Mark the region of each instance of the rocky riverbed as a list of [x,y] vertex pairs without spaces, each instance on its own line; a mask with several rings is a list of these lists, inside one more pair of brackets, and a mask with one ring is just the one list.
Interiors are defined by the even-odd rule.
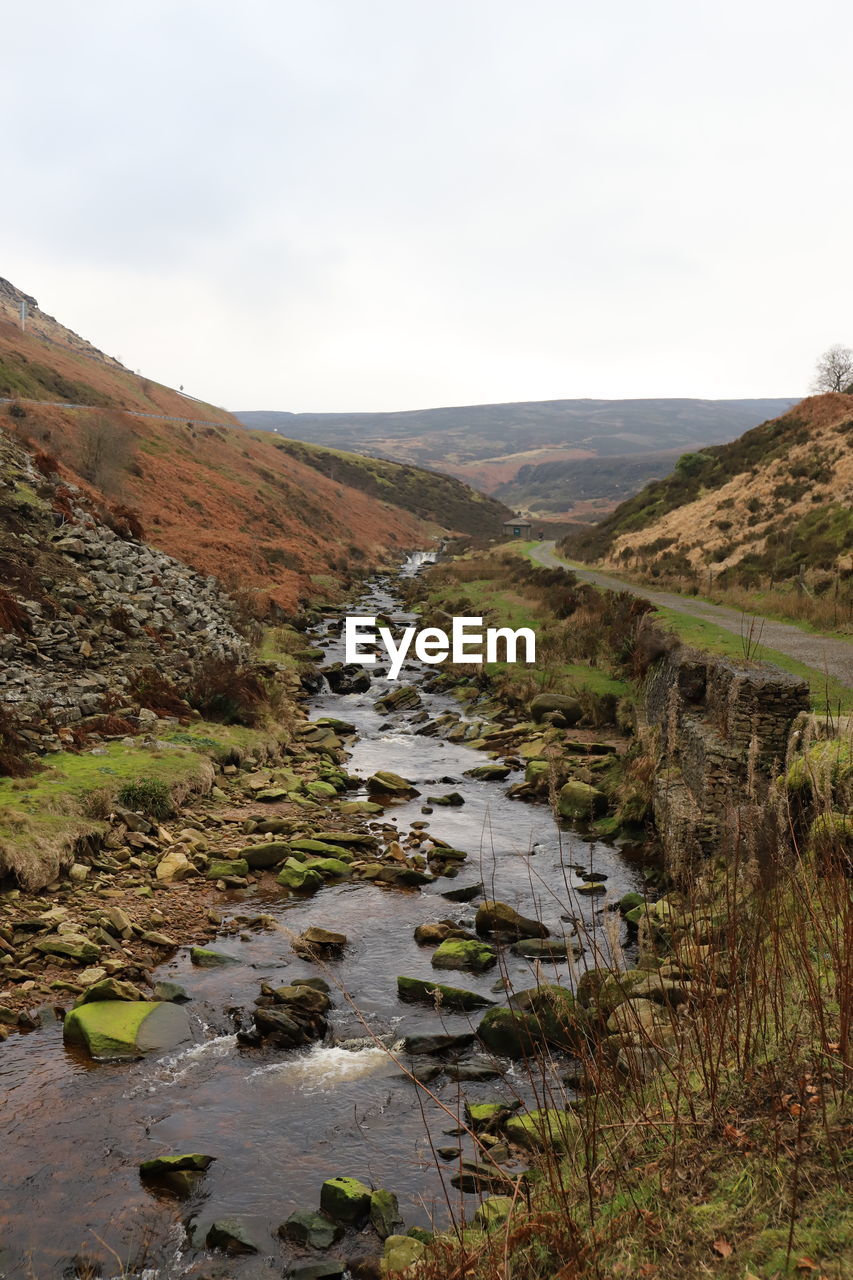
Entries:
[[[615,944],[631,943],[616,904],[643,883],[638,861],[624,850],[554,822],[547,805],[522,803],[543,789],[520,748],[542,731],[531,725],[514,732],[494,708],[459,699],[429,669],[410,662],[400,682],[343,671],[339,621],[331,616],[318,633],[329,668],[282,758],[250,758],[221,767],[211,792],[168,823],[119,810],[106,846],[49,894],[0,896],[0,940],[16,980],[0,988],[0,1084],[4,1091],[4,1156],[0,1180],[0,1274],[48,1276],[104,1274],[179,1276],[280,1276],[285,1265],[305,1277],[375,1274],[384,1236],[475,1211],[474,1193],[506,1189],[528,1164],[530,1140],[522,1124],[514,1140],[494,1137],[487,1167],[469,1132],[496,1115],[534,1101],[518,1058],[526,1046],[506,1001],[542,983],[566,991]],[[400,619],[393,580],[379,582],[358,610]],[[571,1042],[554,1043],[554,1096],[566,1096],[561,1077],[572,1074]],[[548,1023],[549,1009],[518,1003],[531,1035]],[[613,743],[585,752],[601,760]],[[364,1185],[330,1187],[343,1177]]]

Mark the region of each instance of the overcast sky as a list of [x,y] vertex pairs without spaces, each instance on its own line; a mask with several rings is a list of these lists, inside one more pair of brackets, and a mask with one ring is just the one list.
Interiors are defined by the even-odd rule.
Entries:
[[853,246],[851,137],[853,6],[822,0],[609,0],[210,0],[38,0],[16,5],[3,4],[4,192],[0,208],[0,273],[37,298],[43,308],[136,370],[234,409],[361,410],[568,397],[796,395],[807,391],[816,356],[833,341],[853,344]]

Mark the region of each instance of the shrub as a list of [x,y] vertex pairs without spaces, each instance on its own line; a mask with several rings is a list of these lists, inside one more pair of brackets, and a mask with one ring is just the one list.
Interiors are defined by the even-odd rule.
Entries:
[[17,778],[30,776],[42,767],[28,756],[29,748],[10,712],[0,704],[0,776]]
[[252,727],[260,723],[272,708],[276,700],[272,690],[251,667],[232,658],[209,657],[195,664],[187,692],[187,701],[206,718],[230,724],[235,723]]
[[173,810],[172,798],[168,787],[162,780],[154,778],[138,778],[134,782],[125,784],[118,793],[117,800],[122,807],[141,813],[148,817],[160,819],[169,816]]

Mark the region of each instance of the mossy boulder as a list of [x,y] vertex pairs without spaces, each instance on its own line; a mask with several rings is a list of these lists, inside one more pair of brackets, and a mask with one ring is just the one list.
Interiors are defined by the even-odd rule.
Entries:
[[473,972],[482,972],[494,966],[497,961],[497,953],[493,947],[478,940],[471,940],[450,938],[441,943],[433,953],[431,961],[434,968],[466,970]]
[[230,1255],[250,1254],[259,1253],[259,1246],[253,1238],[249,1226],[239,1218],[222,1218],[213,1222],[207,1232],[205,1242],[209,1248],[222,1250]]
[[397,977],[398,994],[401,999],[415,1001],[432,1006],[437,1005],[441,1008],[465,1011],[489,1007],[493,1002],[480,994],[451,986],[409,977]]
[[[796,756],[791,764],[785,777],[785,784],[789,792],[797,795],[802,799],[819,799],[828,804],[836,803],[839,808],[846,809],[853,796],[853,748],[850,741],[844,738],[830,738],[812,743],[806,751]],[[839,800],[846,800],[846,804],[838,804]]]
[[187,1013],[181,1006],[167,1002],[111,1000],[90,1002],[72,1009],[65,1019],[63,1033],[65,1044],[85,1047],[94,1059],[136,1058],[148,1052],[171,1048],[193,1038]]
[[351,875],[351,869],[348,863],[337,857],[326,857],[317,859],[311,859],[306,865],[306,871],[319,873],[325,879],[334,879],[345,878]]
[[212,948],[195,946],[190,949],[191,963],[197,967],[208,968],[220,967],[240,963],[236,957]]
[[110,1000],[132,1002],[147,1000],[147,996],[132,983],[112,977],[107,977],[93,984],[79,997],[75,1004],[80,1005],[94,1002]]
[[254,870],[271,868],[282,862],[290,854],[290,848],[287,843],[280,841],[273,841],[250,846],[240,850],[237,856],[245,862],[248,868]]
[[206,1171],[216,1158],[205,1154],[194,1153],[169,1156],[162,1156],[142,1163],[139,1168],[140,1176],[143,1182],[157,1188],[161,1188],[182,1199],[194,1194]]
[[276,877],[277,883],[293,891],[308,893],[314,892],[323,885],[323,877],[318,870],[313,870],[295,858],[289,857]]
[[410,1236],[390,1235],[385,1243],[385,1252],[379,1268],[383,1276],[397,1276],[402,1275],[420,1261],[425,1252],[425,1244]]
[[531,717],[535,723],[540,723],[546,715],[558,713],[567,725],[575,725],[582,718],[583,709],[579,701],[571,696],[551,693],[543,693],[535,696],[529,705],[529,710]]
[[505,780],[511,771],[511,766],[494,763],[481,765],[465,771],[465,776],[469,777],[476,780],[493,781],[498,781]]
[[328,1248],[342,1237],[344,1228],[341,1224],[332,1221],[322,1213],[310,1210],[293,1212],[278,1228],[278,1236],[301,1246],[306,1246],[317,1249]]
[[546,1108],[511,1117],[505,1124],[505,1133],[509,1140],[529,1151],[555,1150],[564,1151],[570,1148],[578,1131],[578,1118],[576,1114],[567,1110]]
[[570,819],[590,819],[601,816],[607,809],[607,798],[604,792],[597,788],[579,780],[570,780],[563,785],[558,795],[558,809],[561,816]]
[[573,993],[566,988],[555,984],[541,984],[536,987],[519,993],[510,1000],[512,1007],[529,1017],[536,1030],[537,1038],[555,1047],[575,1051],[585,1042],[589,1019]]
[[476,912],[475,923],[476,932],[481,935],[495,935],[512,939],[527,938],[544,938],[550,936],[550,930],[540,921],[523,917],[511,906],[500,901],[490,900],[482,903]]
[[241,858],[233,859],[215,859],[210,862],[205,873],[205,878],[211,880],[218,880],[233,877],[245,878],[249,872],[249,865],[247,861]]
[[504,1224],[513,1211],[516,1202],[510,1196],[497,1195],[484,1198],[474,1215],[473,1221],[475,1226],[487,1232],[496,1227]]
[[320,1203],[321,1210],[334,1220],[349,1225],[360,1223],[369,1213],[371,1204],[372,1190],[356,1178],[342,1176],[326,1180],[322,1185]]
[[371,1193],[369,1212],[369,1218],[372,1226],[383,1241],[394,1234],[403,1224],[400,1217],[398,1200],[396,1194],[384,1189],[377,1189]]
[[305,784],[305,791],[310,795],[316,798],[321,799],[331,798],[337,795],[337,789],[332,783],[320,779],[316,779]]
[[44,955],[63,957],[79,964],[89,964],[100,958],[100,948],[83,934],[76,934],[69,933],[60,935],[50,935],[35,942],[34,949]]
[[390,771],[379,771],[367,779],[367,785],[368,793],[371,794],[408,796],[415,793],[415,789],[410,781]]
[[487,1011],[477,1029],[477,1035],[486,1048],[498,1056],[520,1059],[529,1056],[534,1050],[538,1037],[538,1023],[520,1011],[506,1006],[499,1006]]
[[351,856],[344,853],[339,846],[328,840],[317,837],[303,837],[292,840],[289,847],[291,856],[312,855],[320,857],[329,856],[342,858]]

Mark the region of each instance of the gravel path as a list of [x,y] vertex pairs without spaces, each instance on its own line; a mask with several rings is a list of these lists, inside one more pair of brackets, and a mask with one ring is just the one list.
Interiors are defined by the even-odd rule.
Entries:
[[[790,624],[759,617],[755,630],[760,629],[760,644],[774,649],[834,678],[847,687],[853,688],[853,642],[812,634]],[[609,574],[572,565],[572,571],[581,579],[603,588],[626,591],[647,598],[657,607],[671,609],[713,623],[738,636],[748,633],[752,618],[734,609],[667,592],[655,591],[617,578]],[[530,550],[533,559],[549,567],[567,567],[565,562],[555,555],[555,542],[544,542]]]

